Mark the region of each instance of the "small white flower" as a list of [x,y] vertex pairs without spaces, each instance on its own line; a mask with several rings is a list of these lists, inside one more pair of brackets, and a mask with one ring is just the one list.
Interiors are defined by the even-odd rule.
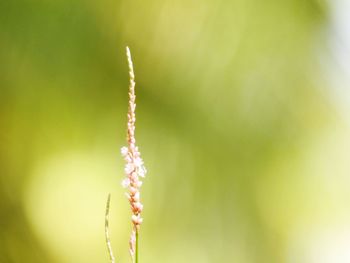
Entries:
[[140,216],[139,213],[136,217],[136,215],[132,215],[132,222],[136,225],[140,225],[141,224],[143,220]]
[[134,203],[133,206],[136,207],[134,208],[140,212],[142,211],[143,207],[143,205],[139,202]]
[[124,170],[126,174],[129,174],[134,171],[135,168],[133,164],[132,163],[128,163],[125,165],[125,169]]
[[140,157],[136,157],[138,158],[135,158],[134,162],[135,166],[139,167],[143,165],[143,161]]
[[143,166],[138,167],[138,175],[141,177],[145,177],[145,176],[147,172],[146,168],[142,165]]
[[128,153],[124,158],[124,159],[126,162],[127,163],[131,163],[132,161],[131,157],[130,157]]
[[133,197],[134,200],[138,202],[140,199],[140,192],[136,192]]
[[130,187],[129,189],[131,194],[134,195],[138,192],[138,189],[134,187]]
[[142,181],[137,181],[136,184],[136,185],[139,189],[142,185]]
[[125,157],[128,155],[128,148],[124,146],[124,147],[121,148],[121,154],[124,158]]
[[129,176],[130,180],[135,181],[139,180],[138,179],[138,176],[136,172],[132,172]]
[[125,188],[129,187],[130,185],[130,179],[129,178],[125,178],[122,182],[122,186]]

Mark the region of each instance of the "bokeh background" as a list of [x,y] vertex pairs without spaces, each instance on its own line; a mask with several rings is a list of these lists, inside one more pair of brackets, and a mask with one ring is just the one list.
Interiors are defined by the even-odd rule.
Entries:
[[131,228],[129,207],[121,184],[124,164],[119,149],[125,145],[128,79],[125,46],[130,46],[135,64],[137,97],[137,140],[149,172],[142,189],[144,223],[140,235],[140,262],[193,263],[233,262],[238,263],[350,263],[350,23],[350,2],[346,0],[231,0],[147,0],[1,0],[0,5],[0,263],[83,262],[108,262],[104,233],[104,217],[107,195],[111,192],[111,240],[118,262],[129,262],[128,241]]

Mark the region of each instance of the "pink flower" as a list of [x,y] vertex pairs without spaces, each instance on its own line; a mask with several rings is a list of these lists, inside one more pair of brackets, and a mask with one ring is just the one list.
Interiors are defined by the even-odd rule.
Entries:
[[139,176],[144,178],[147,172],[146,168],[142,165],[143,166],[138,167],[138,174]]
[[124,170],[127,175],[132,173],[135,169],[135,167],[132,163],[128,163],[125,165],[125,169]]
[[138,232],[143,219],[141,217],[141,211],[143,210],[143,206],[140,200],[140,187],[142,186],[142,182],[139,177],[145,177],[146,170],[138,148],[136,145],[135,132],[135,124],[136,120],[135,111],[136,107],[135,98],[136,100],[135,91],[135,84],[133,66],[130,51],[127,47],[127,56],[129,68],[130,83],[129,88],[129,105],[127,117],[128,121],[127,126],[127,139],[128,147],[121,147],[121,153],[126,163],[124,170],[126,177],[121,184],[128,189],[128,193],[126,195],[130,203],[132,213],[131,220],[133,224],[133,228],[129,242],[130,248],[130,253],[133,258],[135,251],[136,235]]
[[139,216],[141,215],[132,215],[132,221],[134,224],[134,225],[138,227],[142,222],[144,220]]
[[129,187],[130,185],[130,179],[129,178],[125,178],[122,182],[122,186],[125,188]]
[[121,148],[121,154],[124,158],[125,157],[128,155],[128,148],[124,146],[124,147]]

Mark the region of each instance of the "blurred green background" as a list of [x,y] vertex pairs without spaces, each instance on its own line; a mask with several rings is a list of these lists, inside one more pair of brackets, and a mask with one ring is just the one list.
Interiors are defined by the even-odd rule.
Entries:
[[350,263],[350,222],[350,173],[349,84],[350,38],[349,5],[346,0],[327,1],[317,0],[202,0],[150,0],[85,0],[1,0],[0,6],[0,263],[35,262],[108,262],[104,233],[104,215],[107,196],[111,191],[111,240],[118,262],[129,262],[128,243],[131,228],[129,207],[121,184],[124,164],[119,149],[125,144],[128,78],[125,46],[130,46],[135,64],[137,101],[137,138],[148,172],[142,190],[144,224],[140,236],[140,262],[193,263],[225,262],[246,263]]

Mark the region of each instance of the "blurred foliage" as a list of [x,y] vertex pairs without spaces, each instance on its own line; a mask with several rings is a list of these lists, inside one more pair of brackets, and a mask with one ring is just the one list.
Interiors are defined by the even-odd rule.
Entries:
[[[109,262],[104,240],[104,207],[108,192],[112,192],[111,211],[112,243],[119,263],[128,261],[129,209],[120,184],[123,177],[123,162],[118,150],[125,142],[128,78],[124,46],[129,45],[134,59],[137,87],[137,139],[149,172],[142,189],[145,222],[142,227],[140,255],[142,262],[305,262],[286,258],[297,256],[303,248],[292,248],[295,233],[314,224],[330,220],[328,211],[332,210],[336,219],[344,209],[338,201],[349,195],[328,195],[327,180],[319,177],[326,157],[318,155],[320,149],[331,149],[335,143],[327,134],[336,127],[343,131],[329,97],[319,58],[325,47],[324,29],[328,20],[328,7],[324,2],[315,0],[219,1],[210,0],[94,1],[13,0],[0,2],[0,126],[0,262]],[[331,192],[344,191],[338,184]]]

